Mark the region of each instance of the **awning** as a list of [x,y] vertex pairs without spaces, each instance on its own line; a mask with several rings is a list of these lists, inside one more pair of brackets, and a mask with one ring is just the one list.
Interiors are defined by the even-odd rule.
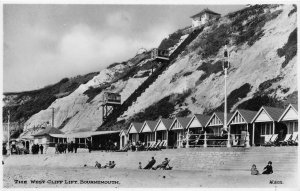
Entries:
[[119,135],[120,131],[96,131],[94,132],[80,132],[76,133],[66,134],[66,137],[71,138],[86,138],[99,135],[113,134],[118,133]]
[[49,134],[49,136],[57,138],[65,138],[68,136],[64,134]]

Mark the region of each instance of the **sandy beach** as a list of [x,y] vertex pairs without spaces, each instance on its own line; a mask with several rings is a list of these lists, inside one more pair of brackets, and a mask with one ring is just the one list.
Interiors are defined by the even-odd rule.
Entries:
[[32,188],[67,187],[102,187],[111,188],[142,187],[193,187],[197,188],[204,187],[260,187],[271,188],[276,186],[278,188],[297,187],[297,179],[294,173],[285,173],[281,172],[268,175],[251,176],[249,171],[227,171],[217,170],[209,172],[210,171],[195,171],[173,170],[146,170],[114,169],[97,169],[91,166],[83,167],[70,167],[66,168],[58,167],[37,167],[33,165],[32,166],[4,167],[4,188]]

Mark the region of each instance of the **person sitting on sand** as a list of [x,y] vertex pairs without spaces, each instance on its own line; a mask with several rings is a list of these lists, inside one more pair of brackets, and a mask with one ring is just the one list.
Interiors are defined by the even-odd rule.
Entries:
[[159,169],[157,168],[161,169],[161,168],[165,169],[169,163],[170,159],[169,161],[168,158],[164,158],[166,159],[161,163],[163,164],[156,165],[158,166],[151,168],[154,170]]
[[110,162],[102,167],[102,168],[106,168],[110,166],[111,166],[112,162],[113,161],[108,161]]
[[139,162],[139,166],[138,169],[142,169],[142,164],[143,163]]
[[251,175],[259,175],[259,171],[257,169],[255,164],[253,164],[251,170]]
[[112,161],[110,165],[107,167],[111,169],[115,167],[116,165],[115,161]]
[[149,163],[143,168],[146,169],[151,169],[156,162],[156,161],[153,156],[150,162],[149,160]]
[[272,166],[272,162],[270,161],[269,160],[268,164],[263,170],[262,174],[272,174],[273,172]]
[[95,163],[95,167],[99,168],[100,169],[101,168],[101,164],[97,161]]

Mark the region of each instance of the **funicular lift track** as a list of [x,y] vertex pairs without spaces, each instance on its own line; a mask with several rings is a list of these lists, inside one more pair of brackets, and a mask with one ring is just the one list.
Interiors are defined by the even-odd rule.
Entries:
[[132,104],[133,102],[137,100],[137,98],[141,96],[141,95],[149,86],[155,82],[155,81],[178,56],[186,47],[189,44],[202,32],[205,26],[202,27],[197,29],[196,29],[190,33],[188,37],[169,55],[167,50],[155,49],[152,50],[151,54],[151,58],[152,58],[150,62],[160,62],[159,67],[140,85],[122,104],[110,111],[109,115],[106,116],[98,130],[101,130],[104,126],[108,127],[113,125],[116,121],[118,117],[122,115]]

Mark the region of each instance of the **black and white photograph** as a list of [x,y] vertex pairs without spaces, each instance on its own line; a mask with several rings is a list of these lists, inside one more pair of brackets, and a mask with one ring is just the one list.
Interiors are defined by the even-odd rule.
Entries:
[[181,188],[219,190],[233,188],[238,189],[299,190],[298,139],[298,105],[297,18],[298,1],[254,2],[219,1],[211,4],[207,1],[190,1],[158,2],[129,0],[112,2],[56,1],[41,2],[1,2],[2,20],[2,125],[1,129],[2,155],[2,189],[34,188],[43,189],[85,188],[113,189],[134,188],[152,189]]

